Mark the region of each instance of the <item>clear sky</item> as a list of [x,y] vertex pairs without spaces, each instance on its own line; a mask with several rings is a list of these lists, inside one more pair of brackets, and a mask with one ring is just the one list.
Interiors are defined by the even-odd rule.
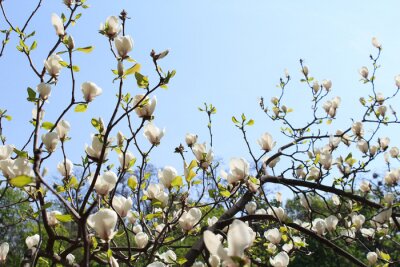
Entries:
[[[130,55],[142,64],[142,73],[155,79],[149,52],[154,48],[157,52],[169,48],[171,54],[159,64],[165,69],[174,69],[178,72],[167,90],[161,90],[156,93],[158,100],[155,125],[166,128],[166,135],[151,157],[155,166],[174,165],[182,172],[178,155],[172,153],[173,149],[183,141],[187,132],[197,133],[201,142],[208,140],[206,116],[196,109],[204,102],[213,103],[219,110],[214,118],[215,154],[227,160],[232,157],[241,156],[249,158],[241,136],[231,122],[231,115],[239,116],[242,112],[255,120],[255,125],[249,129],[249,137],[255,151],[259,151],[256,139],[265,131],[272,133],[280,145],[286,141],[278,135],[280,125],[272,123],[258,107],[258,97],[263,96],[268,102],[271,97],[280,93],[276,86],[286,67],[293,78],[289,88],[286,103],[296,111],[291,116],[296,120],[303,120],[303,113],[295,113],[310,105],[307,88],[298,81],[301,77],[298,60],[303,57],[312,75],[321,81],[326,78],[333,81],[332,96],[341,95],[343,108],[339,110],[338,116],[344,123],[333,123],[331,130],[347,127],[351,117],[357,118],[358,98],[369,90],[359,82],[358,68],[369,63],[368,55],[377,51],[371,46],[371,38],[376,35],[383,45],[382,66],[377,78],[378,90],[388,95],[395,90],[393,77],[400,72],[399,1],[243,1],[233,0],[173,1],[151,0],[143,1],[121,0],[115,1],[87,0],[91,8],[82,11],[83,15],[75,26],[68,29],[78,47],[94,45],[96,49],[89,55],[80,53],[75,55],[75,62],[81,69],[76,78],[78,85],[86,81],[93,81],[103,89],[103,94],[92,103],[85,114],[70,112],[66,117],[72,124],[71,135],[73,139],[67,147],[68,156],[75,162],[83,152],[84,144],[90,142],[91,118],[101,116],[108,122],[114,103],[117,85],[112,83],[113,76],[110,70],[116,68],[116,63],[109,51],[107,39],[98,33],[99,26],[109,15],[117,15],[124,7],[132,19],[127,22],[127,33],[133,37],[136,46]],[[7,109],[14,119],[11,123],[5,123],[5,133],[10,143],[20,146],[28,137],[31,127],[27,123],[31,118],[32,105],[26,102],[26,87],[36,87],[38,81],[29,69],[26,58],[16,50],[16,37],[14,34],[0,61],[0,78],[2,82],[0,108]],[[43,0],[43,6],[30,24],[28,31],[36,30],[37,49],[32,55],[35,65],[41,68],[47,52],[57,39],[50,21],[51,13],[68,12],[61,0]],[[59,84],[53,88],[52,96],[46,107],[46,121],[53,121],[69,101],[69,76],[64,68],[61,75]],[[33,9],[36,1],[18,0],[5,0],[4,5],[11,21],[20,26]],[[141,93],[132,76],[125,87],[132,94]],[[0,29],[7,29],[6,24],[1,16]],[[56,154],[53,161],[61,161],[61,154]],[[399,142],[392,135],[392,144]],[[79,90],[77,96],[82,97]]]

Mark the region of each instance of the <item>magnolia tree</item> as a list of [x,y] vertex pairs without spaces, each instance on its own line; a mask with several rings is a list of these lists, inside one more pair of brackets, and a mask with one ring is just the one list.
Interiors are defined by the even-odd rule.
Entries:
[[[100,29],[116,65],[109,78],[114,81],[116,98],[109,102],[114,108],[107,118],[92,118],[92,143],[81,150],[82,161],[73,161],[65,150],[73,138],[69,133],[72,126],[66,119],[71,112],[84,112],[102,93],[102,89],[90,80],[81,84],[75,82],[79,69],[72,60],[92,51],[93,47],[77,47],[68,30],[81,16],[80,10],[88,8],[84,1],[65,0],[65,15],[52,14],[51,21],[55,29],[52,48],[43,56],[44,62],[33,62],[31,56],[37,45],[33,34],[28,31],[30,22],[41,5],[41,0],[23,25],[8,17],[5,3],[0,0],[0,6],[7,25],[3,35],[2,56],[10,38],[18,39],[18,52],[28,61],[32,75],[38,80],[28,88],[28,102],[34,105],[29,138],[17,144],[8,144],[2,126],[11,118],[5,110],[0,111],[0,168],[2,172],[0,197],[5,198],[7,190],[19,191],[23,197],[19,201],[2,206],[1,211],[18,210],[20,203],[29,203],[30,209],[20,211],[20,222],[31,221],[37,225],[37,233],[18,233],[26,245],[20,262],[11,262],[7,256],[13,248],[6,238],[17,233],[8,233],[0,246],[0,263],[6,266],[150,266],[288,266],[297,257],[310,257],[309,243],[314,241],[334,251],[342,260],[356,266],[399,266],[400,226],[398,200],[400,171],[395,165],[399,157],[399,148],[390,145],[390,137],[380,136],[380,127],[399,123],[395,109],[390,104],[400,89],[400,76],[396,77],[392,95],[386,96],[375,90],[375,79],[382,46],[376,39],[372,40],[376,56],[370,56],[371,66],[360,68],[361,82],[370,88],[370,93],[360,98],[361,116],[344,130],[330,129],[340,106],[341,98],[333,95],[331,80],[316,81],[301,60],[302,84],[309,89],[312,104],[307,123],[292,121],[288,115],[293,110],[285,105],[285,93],[291,79],[288,73],[279,81],[280,95],[272,98],[270,104],[260,101],[261,110],[282,130],[279,138],[263,132],[257,142],[261,149],[252,150],[257,144],[247,138],[246,132],[255,123],[252,119],[232,117],[233,123],[243,135],[244,145],[248,150],[250,163],[241,157],[231,158],[227,172],[214,159],[211,120],[217,108],[207,104],[201,109],[208,117],[209,141],[200,143],[196,134],[186,134],[185,145],[174,148],[181,158],[183,168],[166,166],[153,175],[149,172],[150,154],[162,141],[164,131],[155,125],[157,114],[155,93],[168,85],[176,71],[164,72],[158,64],[168,54],[168,50],[159,53],[152,50],[149,59],[154,65],[158,80],[152,81],[140,71],[140,65],[129,56],[135,44],[128,32],[127,12],[106,18]],[[44,111],[55,87],[66,86],[57,82],[62,75],[70,78],[70,98],[55,121],[48,122]],[[285,210],[281,192],[272,197],[267,187],[277,183],[297,198],[307,215],[301,219]],[[46,170],[56,152],[63,156],[57,167],[57,179],[51,179]],[[367,175],[373,165],[388,169],[383,178]],[[128,79],[137,79],[137,95],[131,95],[123,83]],[[356,247],[362,252],[355,255],[348,247]],[[315,197],[321,200],[322,205],[313,205]],[[118,155],[119,162],[112,162],[112,154]],[[138,142],[141,134],[147,138],[147,142]],[[122,125],[127,126],[128,132],[118,131]]]

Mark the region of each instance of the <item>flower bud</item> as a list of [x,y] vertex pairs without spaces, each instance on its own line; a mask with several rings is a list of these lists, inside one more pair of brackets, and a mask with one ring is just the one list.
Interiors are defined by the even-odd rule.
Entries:
[[188,147],[192,147],[197,141],[198,136],[194,134],[188,133],[187,135],[186,133],[185,140],[185,141],[188,146]]
[[44,65],[47,72],[50,76],[55,77],[59,76],[62,66],[59,62],[63,60],[62,59],[59,55],[54,54],[50,56],[49,56],[47,60],[45,60]]
[[129,35],[125,35],[127,36],[121,36],[117,37],[114,39],[114,43],[120,57],[122,58],[126,58],[128,55],[128,53],[132,51],[134,43],[132,39]]
[[155,146],[159,145],[160,143],[161,138],[163,137],[165,133],[165,129],[162,130],[154,125],[154,124],[150,122],[144,128],[144,135],[151,144]]
[[367,259],[369,263],[373,265],[374,264],[377,262],[378,258],[378,257],[377,253],[373,252],[368,252],[367,255]]
[[315,94],[316,93],[319,91],[320,87],[320,86],[317,80],[316,79],[313,83],[312,87]]
[[397,158],[399,154],[399,149],[396,147],[392,147],[389,152],[390,152],[390,156],[393,158]]
[[43,100],[47,100],[51,93],[51,86],[49,84],[42,82],[37,86],[37,90],[39,93],[41,99]]
[[115,16],[111,16],[107,18],[105,24],[101,24],[100,27],[100,33],[107,35],[110,39],[114,39],[118,34],[121,30],[121,24],[120,26],[118,17]]
[[369,72],[367,67],[363,66],[359,71],[360,75],[364,78],[367,79],[368,77]]
[[116,233],[114,230],[115,227],[118,219],[117,213],[114,210],[110,209],[100,209],[99,211],[94,214],[90,215],[87,220],[87,224],[96,231],[97,235],[104,241],[108,241],[112,239]]
[[143,232],[141,232],[135,235],[135,241],[138,248],[142,248],[146,247],[147,243],[148,245],[149,238],[147,234]]
[[64,120],[62,120],[57,124],[56,128],[56,132],[57,132],[59,137],[61,141],[64,141],[66,139],[71,127],[68,121]]
[[371,41],[373,46],[379,49],[381,49],[381,45],[377,38],[375,37],[373,37]]
[[120,60],[119,59],[117,66],[118,76],[122,76],[124,73],[124,69],[123,62]]
[[90,102],[96,97],[102,94],[102,89],[92,82],[84,82],[83,84],[82,82],[81,88],[83,95],[84,98],[86,102]]
[[54,27],[56,31],[56,34],[61,37],[65,35],[64,27],[62,19],[57,15],[58,14],[53,13],[51,19],[52,24]]
[[68,37],[67,47],[69,50],[73,50],[75,46],[74,40],[72,36],[70,34]]
[[263,134],[257,141],[261,148],[263,150],[267,152],[271,151],[274,147],[276,143],[273,139],[271,134],[270,134],[266,132],[266,133]]
[[49,132],[47,133],[42,135],[42,141],[44,144],[47,150],[51,153],[55,151],[58,144],[59,140],[58,134],[55,132]]
[[327,79],[323,80],[322,84],[326,91],[330,91],[332,86],[332,84],[331,80],[325,80]]
[[307,66],[303,66],[302,71],[302,73],[306,76],[308,76],[309,72],[308,67]]
[[0,245],[0,264],[6,262],[7,255],[9,251],[9,244],[6,242],[5,242]]

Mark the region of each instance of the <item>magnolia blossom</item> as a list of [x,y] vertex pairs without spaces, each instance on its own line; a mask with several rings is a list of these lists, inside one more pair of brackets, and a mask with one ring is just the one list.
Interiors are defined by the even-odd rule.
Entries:
[[176,261],[177,257],[176,254],[171,250],[169,250],[159,255],[160,258],[165,262],[169,264],[174,264]]
[[62,215],[62,213],[58,211],[52,211],[45,213],[47,214],[47,218],[49,226],[54,226],[58,224],[59,222],[56,217],[58,215]]
[[319,235],[324,235],[327,227],[327,225],[324,219],[318,218],[317,218],[313,220],[312,225],[313,223],[312,230],[315,232]]
[[123,145],[123,143],[125,139],[125,137],[121,131],[118,131],[117,136],[117,143],[119,147],[122,147]]
[[51,86],[49,84],[42,82],[37,86],[37,90],[39,93],[41,99],[43,100],[47,100],[51,93]]
[[218,218],[214,216],[212,217],[207,219],[207,222],[208,226],[211,226],[215,224],[218,220]]
[[388,208],[388,209],[383,210],[373,217],[372,220],[378,223],[382,224],[388,221],[390,218],[392,214],[392,208]]
[[54,12],[51,17],[51,21],[56,31],[56,34],[61,37],[65,35],[64,27],[62,19],[56,14]]
[[60,140],[65,140],[69,132],[71,127],[69,122],[65,120],[61,120],[57,125],[56,127],[56,131],[58,135]]
[[265,150],[267,152],[271,151],[275,145],[277,143],[275,142],[274,142],[272,137],[269,133],[265,133],[257,140],[259,145],[261,146],[261,149]]
[[113,200],[112,201],[112,205],[116,212],[123,218],[127,216],[129,211],[132,207],[133,202],[131,198],[126,198],[122,196],[114,196]]
[[381,49],[381,47],[382,47],[380,43],[376,37],[373,37],[371,41],[372,45],[375,47],[379,49]]
[[[112,171],[108,171],[103,174],[98,176],[94,187],[96,191],[99,195],[106,195],[112,190],[113,190],[116,184],[118,179],[117,175],[113,172]],[[92,183],[93,179],[92,175],[88,177],[90,183]]]
[[306,177],[306,172],[304,171],[304,167],[301,165],[299,165],[296,169],[296,178],[298,178],[302,179]]
[[155,95],[151,100],[148,96],[147,96],[140,94],[141,95],[136,95],[133,100],[133,106],[136,106],[135,111],[137,115],[141,118],[150,118],[153,114],[157,103],[157,99]]
[[322,84],[326,91],[330,91],[330,90],[332,86],[332,84],[331,80],[325,80],[327,79],[323,80]]
[[368,144],[365,140],[361,139],[357,142],[357,146],[361,152],[365,154],[367,153],[369,149],[369,145]]
[[400,153],[399,148],[395,147],[392,147],[389,152],[391,157],[393,158],[397,158],[399,154]]
[[120,26],[118,17],[114,16],[111,16],[107,18],[105,24],[101,24],[100,27],[100,31],[107,35],[110,39],[112,39],[116,37],[121,30],[121,24]]
[[386,150],[388,148],[390,141],[391,140],[387,137],[383,137],[385,138],[380,138],[379,141],[380,148],[383,150]]
[[136,222],[137,218],[139,218],[139,214],[135,211],[129,210],[127,214],[127,217],[130,223],[133,224]]
[[184,211],[179,219],[179,224],[183,230],[188,231],[192,229],[200,220],[202,216],[202,212],[197,208],[192,208],[187,212],[188,211]]
[[178,176],[177,170],[173,167],[169,166],[165,166],[163,170],[159,170],[158,173],[158,177],[160,181],[164,186],[164,187],[169,188],[171,187],[171,184],[174,179],[174,178]]
[[396,75],[395,78],[395,83],[398,88],[400,88],[400,75]]
[[162,130],[154,125],[153,123],[148,123],[144,128],[144,135],[151,144],[156,146],[160,144],[160,141],[162,137],[163,137],[165,133],[165,129]]
[[335,230],[338,223],[338,219],[335,215],[331,215],[325,219],[326,227],[326,229],[330,232]]
[[339,197],[336,195],[332,195],[332,199],[331,197],[333,203],[335,206],[339,206],[341,202]]
[[362,137],[364,133],[363,125],[362,122],[356,122],[354,123],[353,124],[351,129],[353,133],[353,134],[357,136],[358,137]]
[[48,59],[44,61],[44,65],[47,72],[50,76],[55,77],[59,76],[62,66],[59,62],[63,60],[62,59],[59,55],[54,54],[46,58]]
[[269,259],[270,263],[273,267],[285,267],[289,265],[289,261],[290,259],[287,253],[283,251],[272,257]]
[[121,166],[124,170],[129,168],[132,167],[132,163],[136,161],[136,159],[132,153],[131,151],[126,151],[126,153],[121,153],[118,158]]
[[5,263],[6,261],[7,255],[9,251],[9,244],[6,242],[5,242],[0,245],[0,263]]
[[277,157],[272,160],[269,160],[269,157],[265,157],[263,160],[264,163],[267,163],[268,161],[268,167],[273,168],[274,168],[279,161],[280,161],[280,157]]
[[377,253],[373,252],[368,252],[366,257],[367,257],[368,262],[373,265],[374,264],[377,262],[378,258],[378,257]]
[[384,183],[390,186],[398,182],[399,182],[400,178],[400,169],[394,169],[389,172],[388,171],[384,177]]
[[66,257],[67,262],[71,265],[75,262],[75,256],[73,254],[69,253]]
[[57,133],[55,132],[49,132],[47,133],[42,135],[42,141],[44,144],[46,148],[49,152],[53,152],[55,151],[60,139],[59,138]]
[[23,175],[27,176],[34,177],[35,175],[33,171],[32,166],[27,158],[18,158],[14,160],[10,159],[0,160],[0,169],[5,177],[8,178],[12,178]]
[[197,143],[193,145],[192,149],[195,156],[197,160],[200,164],[198,165],[205,169],[210,165],[213,159],[214,155],[211,149],[208,150],[208,153],[206,143],[200,144]]
[[369,182],[365,180],[363,180],[360,184],[360,190],[365,193],[369,192],[371,188],[371,186]]
[[341,98],[337,96],[332,99],[328,101],[323,104],[323,108],[328,115],[333,118],[336,116],[336,112],[341,102]]
[[354,228],[350,228],[352,229],[344,229],[341,231],[341,235],[345,237],[345,241],[350,243],[354,241],[355,235],[355,233]]
[[154,261],[156,262],[151,263],[148,265],[146,266],[149,267],[165,267],[167,266],[163,263],[158,261]]
[[319,161],[325,170],[329,170],[331,168],[332,162],[332,153],[331,155],[330,151],[324,151],[324,152],[320,154],[320,161]]
[[313,91],[316,93],[319,91],[320,87],[320,86],[317,80],[314,80],[312,87]]
[[364,78],[367,79],[368,77],[369,72],[367,67],[363,66],[359,71],[360,75]]
[[269,241],[274,244],[279,244],[279,243],[281,240],[281,235],[280,231],[276,228],[272,228],[274,229],[270,229],[264,233],[265,238]]
[[88,217],[87,222],[90,227],[94,229],[98,236],[103,240],[108,241],[112,239],[116,233],[116,231],[114,231],[118,218],[117,214],[114,210],[110,209],[106,208],[108,209],[101,209],[97,212],[94,214],[92,214]]
[[37,246],[38,245],[40,241],[40,237],[39,234],[36,234],[32,236],[28,236],[25,240],[26,246],[27,244],[28,249],[32,249],[32,248]]
[[250,247],[253,243],[255,239],[256,235],[254,231],[245,223],[239,220],[234,220],[230,226],[227,234],[227,238],[228,248],[225,250],[218,236],[211,231],[207,230],[204,233],[204,242],[211,255],[215,255],[222,260],[223,266],[234,266],[232,257],[237,257],[242,258],[244,255],[244,250]]
[[[85,150],[89,157],[96,159],[100,159],[102,149],[104,144],[103,142],[98,136],[94,135],[92,137],[92,142],[91,146],[86,146]],[[105,151],[104,156],[104,158],[106,158],[108,154],[108,149],[109,151],[108,147]],[[111,142],[111,138],[107,141]]]
[[119,36],[114,38],[114,43],[120,57],[123,58],[127,57],[128,53],[132,51],[134,43],[132,38],[128,35],[124,36]]
[[94,97],[96,97],[102,94],[102,89],[92,82],[84,82],[83,84],[82,82],[81,88],[83,95],[84,98],[86,102],[90,102],[96,98]]
[[63,3],[69,7],[72,5],[74,5],[76,3],[75,0],[63,0]]
[[315,167],[311,167],[309,171],[309,179],[316,180],[318,180],[320,178],[321,174],[320,170],[319,169]]
[[132,231],[136,234],[137,234],[143,231],[143,230],[142,226],[138,224],[139,225],[136,225],[132,227]]
[[187,133],[185,137],[185,141],[188,146],[191,147],[197,142],[197,140],[198,136],[194,134],[188,133]]
[[369,238],[373,238],[375,234],[375,229],[371,228],[361,228],[360,231],[363,236]]
[[159,195],[163,193],[164,192],[164,188],[162,184],[152,184],[154,183],[150,184],[149,185],[146,190],[143,191],[144,195],[146,195],[148,199],[152,200],[153,199],[157,199]]
[[223,173],[221,174],[226,177],[223,178],[226,178],[230,184],[234,184],[248,177],[249,175],[249,163],[243,158],[233,158],[230,160],[229,167],[230,165],[230,170],[229,174],[225,174]]
[[58,163],[57,168],[57,169],[62,176],[64,177],[68,177],[72,174],[73,168],[73,164],[71,160],[67,159],[65,161]]
[[0,146],[0,160],[4,160],[10,158],[11,154],[13,153],[14,147],[15,146],[9,145],[2,145],[4,146]]
[[392,193],[390,192],[386,194],[385,193],[384,198],[385,202],[391,205],[393,202],[395,198],[395,195]]
[[287,217],[287,216],[284,209],[281,207],[272,207],[272,209],[270,208],[268,208],[267,213],[272,216],[273,216],[281,221],[285,221]]
[[308,199],[306,195],[302,194],[299,195],[300,204],[305,208],[308,210],[310,209],[311,200]]
[[142,248],[146,247],[147,243],[148,245],[149,238],[147,234],[143,232],[140,232],[135,235],[135,241],[138,248]]
[[245,205],[245,208],[248,214],[250,215],[254,214],[255,210],[256,212],[257,206],[256,202],[252,201],[251,201],[249,202]]

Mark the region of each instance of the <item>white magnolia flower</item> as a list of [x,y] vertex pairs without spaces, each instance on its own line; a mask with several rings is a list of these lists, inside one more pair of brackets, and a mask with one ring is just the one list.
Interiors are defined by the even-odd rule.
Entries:
[[14,147],[13,145],[2,145],[4,146],[0,146],[0,160],[4,160],[10,158],[11,154],[13,153]]
[[127,216],[128,219],[131,224],[134,224],[139,216],[138,212],[130,210],[129,209]]
[[130,197],[126,198],[122,196],[114,196],[113,200],[112,201],[112,205],[116,212],[123,218],[127,216],[129,211],[132,207],[133,202],[131,198]]
[[138,225],[133,226],[132,231],[136,234],[141,233],[139,232],[143,232],[143,230],[142,226],[138,224]]
[[400,169],[394,169],[389,172],[388,171],[384,177],[384,180],[385,184],[390,186],[399,182],[400,178]]
[[254,214],[259,215],[263,215],[267,214],[267,211],[263,208],[259,209],[257,209]]
[[47,100],[51,93],[51,86],[49,84],[42,82],[37,86],[37,90],[39,93],[41,99],[43,100]]
[[69,253],[66,257],[67,262],[71,265],[75,262],[75,256],[73,254]]
[[361,228],[363,225],[365,221],[365,216],[361,214],[357,215],[359,214],[353,214],[351,218],[352,223],[356,230],[362,229]]
[[153,199],[158,199],[159,195],[163,193],[164,192],[164,188],[162,184],[152,184],[154,183],[150,184],[149,185],[146,190],[143,191],[144,195],[146,195],[148,199],[152,200]]
[[314,219],[312,225],[313,223],[312,230],[315,232],[319,235],[325,235],[325,231],[327,227],[327,225],[324,219],[319,218],[315,218],[317,219]]
[[290,259],[287,253],[283,251],[272,257],[269,259],[270,263],[273,267],[285,267],[289,265],[289,261]]
[[215,216],[212,217],[207,219],[207,222],[208,226],[211,226],[215,224],[218,220],[219,219]]
[[47,133],[42,135],[42,141],[44,144],[48,152],[54,152],[55,151],[60,140],[58,134],[55,132],[49,132]]
[[28,236],[25,241],[26,245],[27,245],[28,249],[30,249],[37,246],[38,245],[40,241],[40,237],[39,234],[36,234],[32,236]]
[[272,216],[280,220],[281,221],[285,221],[287,217],[287,216],[284,209],[281,207],[272,207],[272,209],[270,208],[268,208],[267,213]]
[[388,148],[390,141],[391,140],[387,137],[383,137],[385,138],[380,138],[379,141],[380,148],[383,150],[386,150]]
[[364,135],[364,131],[362,122],[356,122],[352,124],[352,128],[351,129],[354,135],[356,135],[358,137],[362,137]]
[[373,228],[361,228],[360,231],[363,236],[369,238],[373,238],[375,234],[375,229]]
[[[100,139],[98,136],[94,135],[92,137],[92,142],[91,146],[86,145],[86,146],[85,150],[89,157],[96,159],[100,159],[101,153],[104,143]],[[104,158],[106,158],[108,154],[109,148],[106,148],[104,155]],[[113,140],[109,139],[108,142],[109,143]]]
[[320,86],[317,80],[314,80],[312,87],[314,92],[317,93],[319,91],[320,87]]
[[103,240],[108,241],[112,239],[116,233],[116,231],[114,231],[118,218],[117,214],[114,210],[110,209],[100,209],[99,211],[94,214],[92,214],[88,217],[87,222],[90,227],[94,229],[99,237]]
[[335,230],[339,220],[338,219],[335,215],[331,215],[325,219],[326,227],[326,229],[330,232]]
[[54,54],[46,58],[48,59],[44,61],[44,65],[47,72],[50,76],[55,77],[59,76],[62,66],[59,62],[63,60],[62,59],[59,55]]
[[160,141],[162,137],[163,137],[165,133],[165,129],[162,130],[154,125],[153,123],[148,123],[144,128],[144,135],[151,144],[156,146],[160,144]]
[[281,235],[280,231],[276,228],[272,228],[274,229],[270,229],[265,232],[264,235],[267,240],[274,244],[279,244],[279,243],[281,240]]
[[118,17],[114,16],[111,16],[107,18],[105,24],[101,24],[100,27],[100,31],[104,32],[104,34],[105,34],[111,39],[115,38],[121,30],[121,24],[120,26]]
[[325,80],[327,79],[323,80],[322,84],[326,91],[330,91],[332,86],[332,84],[331,80]]
[[391,157],[393,158],[397,158],[398,157],[400,152],[399,150],[400,149],[396,147],[392,147],[389,152]]
[[163,263],[158,261],[156,261],[148,265],[146,266],[148,267],[165,267],[167,266]]
[[368,77],[369,72],[367,67],[363,66],[359,71],[360,75],[364,78],[367,79]]
[[182,229],[186,231],[193,229],[193,228],[200,220],[202,216],[202,212],[197,208],[192,208],[187,212],[188,211],[184,211],[179,219],[179,224]]
[[9,244],[6,242],[5,242],[0,245],[0,263],[5,263],[6,261],[7,255],[9,251]]
[[227,235],[227,239],[228,247],[226,250],[223,246],[220,239],[212,232],[207,229],[204,233],[204,240],[205,244],[211,255],[215,255],[222,260],[223,266],[229,266],[234,263],[231,257],[238,257],[242,258],[244,255],[244,250],[252,246],[256,235],[254,231],[245,223],[239,220],[234,220],[230,226]]
[[400,75],[396,75],[395,78],[395,83],[398,88],[400,88]]
[[259,145],[261,146],[261,149],[266,151],[267,152],[271,151],[275,145],[277,143],[275,142],[274,142],[272,137],[269,133],[265,133],[257,140]]
[[[103,174],[98,176],[95,185],[95,189],[98,194],[103,196],[108,194],[111,190],[113,190],[116,184],[118,179],[117,175],[113,172],[112,171],[108,171]],[[88,179],[91,184],[93,180],[93,176],[89,176]]]
[[69,122],[65,120],[61,120],[57,125],[56,128],[56,132],[57,132],[60,139],[61,140],[65,140],[66,136],[67,137],[71,127]]
[[75,0],[63,0],[63,2],[66,6],[70,7],[71,5],[75,5],[76,1],[75,3]]
[[371,42],[373,46],[379,49],[381,49],[381,47],[382,47],[380,43],[376,37],[373,37]]
[[368,262],[373,265],[374,264],[377,262],[378,258],[378,257],[377,253],[373,252],[368,252],[366,257],[367,257]]
[[83,97],[86,102],[90,102],[96,98],[94,97],[96,97],[102,94],[102,89],[92,82],[84,82],[83,84],[82,82],[81,88],[83,95]]
[[192,149],[195,156],[197,160],[200,164],[198,165],[200,166],[204,169],[207,169],[208,167],[211,163],[213,159],[214,155],[212,149],[209,149],[207,152],[207,148],[206,143],[200,144],[197,143],[193,145]]
[[123,169],[125,170],[131,167],[132,167],[132,163],[136,161],[136,159],[132,153],[133,152],[127,151],[126,150],[125,156],[125,158],[123,153],[120,154],[118,159],[119,159],[120,164]]
[[257,208],[257,206],[256,202],[252,201],[250,202],[248,202],[245,206],[245,208],[248,214],[250,215],[254,214]]
[[383,210],[376,215],[372,218],[372,221],[382,224],[388,221],[390,218],[392,214],[392,208],[387,209]]
[[305,195],[304,194],[300,194],[299,197],[300,203],[305,209],[310,210],[311,199],[307,199],[309,198]]
[[53,13],[51,17],[51,21],[56,31],[56,34],[61,37],[65,35],[65,32],[63,22],[62,20],[57,14]]
[[178,176],[177,170],[173,167],[169,166],[165,166],[163,170],[159,170],[158,173],[158,177],[160,181],[166,188],[170,188],[171,186],[172,181]]
[[169,250],[165,252],[159,255],[159,256],[165,263],[170,264],[174,264],[176,261],[177,257],[175,253],[171,250]]
[[350,243],[354,241],[355,235],[355,233],[354,228],[350,228],[352,229],[344,229],[341,231],[341,235],[345,237],[345,241]]
[[197,140],[198,136],[194,134],[188,133],[187,133],[185,137],[185,141],[188,146],[191,147],[197,142]]
[[62,215],[62,213],[58,211],[49,211],[51,212],[46,212],[47,216],[48,224],[50,226],[56,226],[59,222],[56,217],[58,215]]
[[73,164],[71,160],[67,159],[65,161],[58,163],[57,168],[57,169],[62,176],[64,177],[68,177],[72,174],[73,168]]
[[331,197],[333,203],[335,206],[339,206],[341,202],[339,197],[336,195],[332,195],[332,199]]
[[371,186],[369,182],[370,181],[364,180],[360,183],[360,190],[365,193],[369,192],[371,188]]
[[135,235],[135,241],[138,248],[142,248],[146,247],[147,243],[148,245],[149,238],[147,234],[143,232],[140,232]]
[[114,38],[114,43],[120,57],[123,58],[127,57],[129,52],[131,52],[133,48],[134,43],[132,38],[128,35],[124,36],[119,36]]
[[154,95],[152,99],[149,99],[149,97],[142,94],[139,95],[136,95],[133,100],[133,106],[137,106],[135,109],[136,114],[141,118],[148,118],[152,116],[154,112],[157,103],[157,99]]
[[35,175],[33,171],[32,166],[27,158],[18,158],[14,160],[10,159],[0,160],[0,168],[3,174],[6,178],[13,178],[19,176],[25,175],[26,176],[34,177]]
[[385,194],[384,197],[385,202],[389,204],[390,205],[392,204],[395,198],[395,195],[393,193],[389,192]]
[[369,149],[369,145],[368,144],[365,140],[361,139],[357,142],[357,146],[361,152],[365,154],[367,153]]
[[234,184],[248,177],[249,175],[249,170],[250,166],[248,162],[243,158],[232,158],[230,161],[229,165],[230,167],[230,171],[226,178],[230,184]]
[[220,265],[220,258],[216,255],[212,255],[208,258],[210,259],[208,260],[211,267],[219,267]]

